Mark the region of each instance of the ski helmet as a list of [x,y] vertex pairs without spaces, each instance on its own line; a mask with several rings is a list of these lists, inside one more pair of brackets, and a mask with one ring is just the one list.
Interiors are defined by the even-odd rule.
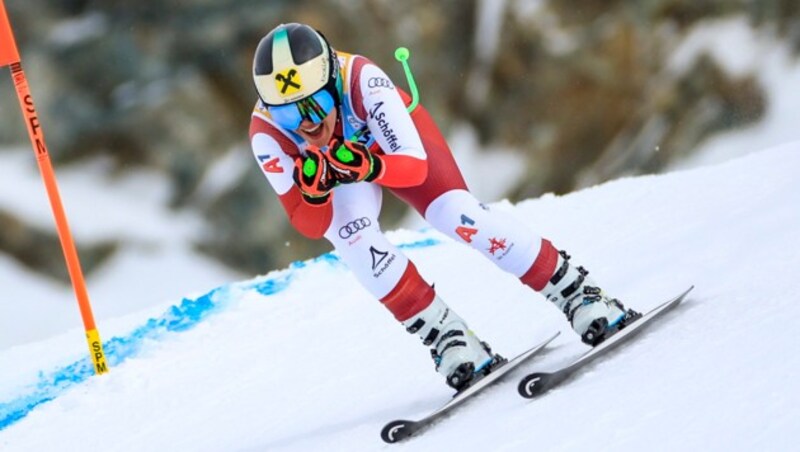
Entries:
[[253,75],[256,88],[260,98],[268,106],[278,106],[293,103],[311,96],[324,89],[330,93],[334,101],[338,106],[339,98],[337,86],[339,75],[338,61],[335,53],[323,35],[308,25],[296,23],[280,24],[262,38],[256,49],[253,65]]

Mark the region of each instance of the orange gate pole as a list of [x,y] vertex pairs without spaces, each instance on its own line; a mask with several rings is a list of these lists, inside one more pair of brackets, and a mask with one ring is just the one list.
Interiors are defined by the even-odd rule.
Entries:
[[0,67],[9,65],[28,133],[51,206],[70,278],[78,303],[86,334],[86,338],[96,374],[107,373],[108,369],[100,337],[96,327],[90,304],[85,282],[78,257],[61,200],[54,172],[44,138],[42,129],[21,63],[21,59],[15,42],[13,32],[4,5],[4,1],[0,0]]

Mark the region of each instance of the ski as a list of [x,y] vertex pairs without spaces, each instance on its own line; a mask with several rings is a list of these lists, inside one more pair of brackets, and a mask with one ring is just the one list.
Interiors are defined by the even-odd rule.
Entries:
[[417,421],[405,420],[395,420],[385,425],[381,432],[381,438],[388,443],[395,443],[403,440],[417,433],[430,425],[494,383],[498,381],[509,372],[541,351],[554,339],[561,333],[557,332],[546,340],[508,361],[502,361],[486,375],[465,389],[455,394],[451,400],[441,407],[425,417]]
[[603,355],[639,332],[652,321],[680,303],[695,286],[691,286],[681,294],[653,309],[602,342],[564,367],[551,372],[535,372],[524,377],[519,383],[518,390],[523,397],[531,399],[541,395],[561,383],[574,373],[597,358]]

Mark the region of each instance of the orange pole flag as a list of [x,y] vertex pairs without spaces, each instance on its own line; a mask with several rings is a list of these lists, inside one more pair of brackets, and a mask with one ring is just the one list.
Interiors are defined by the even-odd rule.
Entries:
[[75,293],[86,332],[86,338],[96,374],[102,374],[108,371],[101,340],[94,321],[84,278],[59,193],[54,172],[45,142],[41,124],[38,117],[23,69],[3,0],[0,0],[0,66],[10,65],[11,74],[32,145],[51,206],[68,271]]

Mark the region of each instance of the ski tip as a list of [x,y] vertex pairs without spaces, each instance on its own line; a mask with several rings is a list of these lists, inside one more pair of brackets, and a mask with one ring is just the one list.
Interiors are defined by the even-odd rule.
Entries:
[[414,421],[402,420],[396,420],[387,424],[381,431],[381,437],[383,441],[390,444],[398,442],[407,438],[413,434],[413,427],[416,423]]
[[528,399],[531,399],[536,397],[547,391],[548,387],[548,382],[550,374],[546,373],[536,372],[528,375],[521,380],[518,386],[518,391],[521,396]]
[[548,345],[558,337],[561,333],[561,331],[556,331],[541,342],[532,348],[539,349],[543,348]]
[[682,302],[687,296],[690,292],[692,292],[695,287],[695,285],[691,285],[675,298],[675,299],[678,303]]

